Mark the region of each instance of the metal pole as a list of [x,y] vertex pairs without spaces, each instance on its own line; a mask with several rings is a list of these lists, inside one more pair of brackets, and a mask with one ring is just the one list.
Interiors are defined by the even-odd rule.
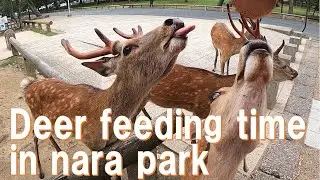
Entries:
[[70,2],[70,0],[66,1],[68,2],[68,7],[69,17],[71,15]]
[[310,1],[310,0],[307,1],[308,5],[307,3],[307,8],[305,18],[304,28],[303,28],[302,32],[304,32],[307,26],[308,16],[309,11],[311,2]]
[[11,18],[14,18],[13,5],[12,1],[13,3],[13,0],[9,0],[11,5]]

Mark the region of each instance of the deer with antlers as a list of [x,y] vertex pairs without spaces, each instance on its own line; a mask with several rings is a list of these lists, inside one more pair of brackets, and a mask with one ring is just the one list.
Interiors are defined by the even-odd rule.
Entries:
[[[110,142],[112,138],[108,141],[102,139],[102,130],[100,118],[105,108],[112,108],[112,113],[111,118],[113,119],[121,115],[131,118],[140,106],[141,102],[150,91],[153,85],[157,83],[163,77],[170,72],[174,65],[179,54],[186,46],[188,33],[193,30],[196,26],[185,26],[183,21],[176,19],[167,19],[162,25],[146,34],[123,42],[110,40],[102,34],[99,30],[95,29],[96,33],[107,46],[98,50],[86,53],[80,53],[73,49],[67,40],[62,40],[62,44],[66,47],[68,53],[79,58],[85,59],[108,54],[114,54],[117,61],[117,76],[111,87],[105,90],[98,89],[88,85],[72,85],[63,81],[55,79],[47,79],[35,81],[25,80],[21,83],[24,90],[26,100],[34,118],[43,115],[49,118],[52,124],[55,122],[56,118],[62,115],[72,118],[78,115],[86,115],[87,121],[83,124],[82,137],[82,142],[92,150],[100,150],[106,146]],[[38,151],[38,140],[35,135],[35,148],[37,155],[40,174],[40,178],[44,177],[41,167]],[[109,131],[112,137],[113,137],[112,128]],[[73,123],[75,119],[71,119]],[[52,137],[49,139],[54,141]]]
[[[245,39],[241,36],[238,38],[234,36],[234,35],[224,23],[218,22],[212,27],[211,31],[211,35],[212,43],[216,53],[215,54],[214,67],[213,71],[215,71],[217,63],[218,56],[220,53],[220,68],[221,74],[224,74],[225,70],[225,65],[227,62],[227,71],[226,73],[228,76],[229,72],[229,65],[231,56],[238,54],[239,54],[240,50],[245,42],[246,42],[246,39],[252,39],[256,38],[247,31],[246,33],[245,31]],[[259,28],[260,27],[256,27],[256,24],[253,20],[249,19],[249,22],[253,29]],[[261,39],[265,41],[267,41],[266,40],[265,36],[260,35],[257,38]],[[230,19],[232,15],[228,14],[228,18]]]
[[[260,142],[257,140],[244,140],[239,137],[239,122],[237,121],[239,110],[244,110],[245,115],[251,115],[257,117],[257,124],[259,124],[259,116],[264,116],[266,112],[266,100],[267,96],[266,92],[268,83],[272,80],[273,73],[272,50],[265,41],[257,40],[250,40],[241,48],[237,72],[234,84],[230,87],[220,89],[217,93],[221,94],[210,104],[210,115],[217,115],[222,117],[222,127],[223,131],[219,143],[215,144],[210,144],[207,164],[209,175],[197,177],[193,176],[190,171],[181,179],[188,180],[200,179],[204,180],[209,179],[219,179],[230,180],[234,178],[240,163],[245,157],[249,153],[255,149]],[[239,35],[245,38],[244,33],[244,27],[257,38],[260,34],[259,28],[253,30],[248,28],[248,24],[245,18],[241,16],[242,31],[238,30],[233,23],[232,19],[230,20],[233,27]],[[250,134],[251,128],[248,124],[245,128],[245,133]],[[202,147],[206,140],[203,138],[198,142]],[[191,167],[191,161],[187,161],[187,167]],[[227,6],[229,15],[230,13],[229,5]],[[251,110],[255,108],[255,112]],[[259,20],[256,24],[259,25]],[[250,124],[250,119],[248,123]]]

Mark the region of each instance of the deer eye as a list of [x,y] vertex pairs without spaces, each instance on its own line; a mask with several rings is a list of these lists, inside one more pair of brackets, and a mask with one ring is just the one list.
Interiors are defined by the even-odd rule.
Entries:
[[164,24],[167,26],[171,26],[173,23],[173,19],[168,19],[166,20],[165,20]]
[[132,50],[132,46],[126,46],[123,48],[123,52],[124,56],[126,56],[130,54]]

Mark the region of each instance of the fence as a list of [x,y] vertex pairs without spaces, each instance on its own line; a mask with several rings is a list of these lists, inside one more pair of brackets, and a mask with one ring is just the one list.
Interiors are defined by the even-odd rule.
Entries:
[[[46,29],[47,32],[51,32],[51,28],[50,26],[54,23],[51,21],[47,22],[43,21],[27,20],[23,20],[22,23],[24,27],[31,27],[32,25],[32,28],[37,28],[41,30],[43,29],[42,26],[43,25],[45,25]],[[36,25],[37,23],[37,27]]]

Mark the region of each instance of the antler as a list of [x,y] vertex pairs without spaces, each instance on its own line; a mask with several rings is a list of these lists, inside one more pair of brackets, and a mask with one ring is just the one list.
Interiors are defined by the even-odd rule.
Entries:
[[120,51],[117,45],[120,42],[118,41],[112,41],[106,37],[103,33],[96,28],[94,30],[101,40],[105,43],[105,47],[104,47],[100,49],[85,53],[82,53],[75,50],[70,44],[68,40],[62,39],[61,42],[62,45],[69,54],[79,59],[88,59],[106,55],[110,54],[117,55],[115,54],[119,54]]
[[231,16],[229,4],[227,4],[227,8],[229,20],[233,28],[239,35],[241,37],[247,40],[248,40],[245,36],[245,32],[243,23],[239,20],[242,26],[242,30],[240,32],[239,30],[235,25],[233,21]]
[[132,35],[126,34],[121,31],[117,28],[113,28],[113,29],[116,33],[122,37],[127,39],[131,39],[137,37],[141,37],[143,34],[142,28],[139,24],[138,26],[138,31],[134,28],[132,28],[133,33]]
[[285,44],[285,42],[284,39],[280,47],[274,52],[274,56],[278,55],[284,46]]
[[260,31],[260,20],[258,19],[257,18],[256,23],[254,23],[250,18],[250,20],[252,24],[256,24],[255,25],[251,27],[254,27],[251,29],[248,24],[246,18],[241,15],[241,19],[244,26],[250,34],[252,34],[256,39],[260,39],[261,36]]
[[231,16],[229,4],[227,4],[228,16],[231,24],[234,29],[239,35],[247,40],[247,38],[245,36],[244,28],[252,35],[257,39],[259,39],[261,38],[260,29],[260,19],[257,19],[256,22],[249,18],[250,23],[252,27],[251,29],[249,26],[246,18],[240,14],[241,20],[239,19],[240,22],[242,26],[242,31],[240,32],[236,27],[234,24],[232,19]]

